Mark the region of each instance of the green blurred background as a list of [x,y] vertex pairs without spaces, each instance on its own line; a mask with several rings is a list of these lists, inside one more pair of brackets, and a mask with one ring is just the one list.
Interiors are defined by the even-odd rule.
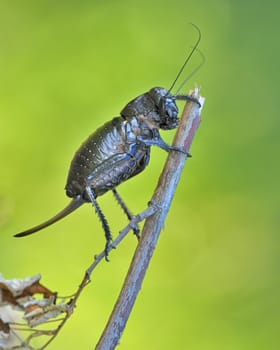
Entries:
[[[169,87],[183,61],[198,36],[188,21],[200,26],[203,36],[200,47],[206,57],[206,64],[187,85],[185,92],[199,84],[206,101],[202,116],[203,120],[191,149],[193,157],[186,166],[162,234],[139,297],[121,340],[121,349],[164,349],[221,350],[280,349],[279,210],[279,118],[277,114],[279,75],[279,16],[280,6],[278,2],[233,1],[127,1],[14,1],[2,0],[0,4],[0,152],[1,162],[0,185],[0,270],[6,278],[21,278],[41,272],[43,284],[63,295],[71,294],[76,288],[93,256],[103,248],[104,240],[101,226],[89,205],[83,207],[73,215],[37,235],[24,239],[13,239],[12,234],[42,221],[58,211],[69,201],[63,192],[69,165],[74,153],[84,139],[99,126],[116,115],[129,100],[155,86]],[[111,254],[111,262],[101,264],[94,274],[93,280],[80,299],[75,313],[62,332],[49,349],[90,349],[96,344],[118,294],[136,245],[132,233],[119,248]],[[134,213],[141,211],[151,196],[166,157],[164,151],[153,149],[150,166],[144,172],[118,189]],[[126,222],[110,193],[99,200],[115,234]],[[194,56],[184,75],[189,73],[200,61],[199,54]],[[170,143],[175,132],[162,132],[163,138]]]

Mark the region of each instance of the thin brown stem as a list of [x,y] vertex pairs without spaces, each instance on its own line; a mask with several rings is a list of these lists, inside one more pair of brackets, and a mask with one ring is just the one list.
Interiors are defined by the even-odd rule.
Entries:
[[[156,206],[160,208],[151,216],[146,219],[143,229],[140,241],[136,250],[127,275],[123,286],[110,318],[95,349],[98,350],[113,350],[119,342],[141,286],[154,250],[162,227],[169,209],[182,171],[185,163],[186,157],[185,153],[175,152],[170,152],[161,175],[156,189],[151,201]],[[188,101],[182,114],[181,121],[174,140],[174,146],[183,148],[185,151],[189,151],[190,146],[200,122],[200,109],[198,103]],[[189,95],[199,100],[202,107],[204,99],[199,96],[199,90],[195,89]]]

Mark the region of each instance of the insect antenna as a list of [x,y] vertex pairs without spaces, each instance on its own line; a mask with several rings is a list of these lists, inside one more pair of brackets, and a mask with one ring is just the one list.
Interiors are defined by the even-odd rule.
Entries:
[[[192,23],[189,23],[197,30],[198,34],[198,38],[194,46],[189,54],[186,59],[179,71],[176,77],[168,91],[168,92],[172,92],[171,91],[182,73],[185,67],[189,61],[193,54],[197,49],[198,46],[201,39],[201,32],[199,28],[199,27]],[[201,65],[196,69],[195,70],[192,75],[199,69]],[[182,87],[181,85],[180,89]],[[189,79],[190,75],[188,78]],[[185,84],[185,81],[184,82]]]
[[179,92],[190,78],[204,65],[205,61],[205,57],[203,53],[198,49],[196,47],[196,51],[198,51],[201,56],[202,60],[202,62],[188,75],[180,85],[179,87],[174,95],[174,96],[178,95]]

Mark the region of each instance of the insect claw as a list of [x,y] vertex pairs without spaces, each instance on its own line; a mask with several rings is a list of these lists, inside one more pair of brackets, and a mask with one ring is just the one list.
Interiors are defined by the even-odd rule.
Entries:
[[183,153],[184,154],[188,157],[192,157],[192,155],[187,151],[182,148],[174,146],[170,146],[170,150]]
[[183,153],[188,157],[186,158],[191,158],[192,156],[190,153],[182,149],[179,151]]
[[147,203],[149,205],[147,206],[153,208],[155,212],[161,209],[161,206],[156,202],[152,199]]
[[105,258],[106,262],[107,262],[111,261],[109,259],[109,253],[106,247],[105,250]]
[[109,258],[109,253],[111,249],[116,249],[116,246],[112,244],[111,243],[112,238],[108,239],[110,240],[107,240],[105,247],[104,254],[105,252],[105,259],[108,263],[110,261]]
[[199,107],[200,108],[201,108],[201,104],[198,99],[190,96],[189,95],[188,100],[193,102],[197,104]]
[[133,228],[133,232],[139,242],[140,238],[140,230],[136,224],[135,226],[137,227]]

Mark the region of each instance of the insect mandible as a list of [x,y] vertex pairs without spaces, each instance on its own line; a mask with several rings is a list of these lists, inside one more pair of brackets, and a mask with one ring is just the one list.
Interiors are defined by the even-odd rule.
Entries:
[[[143,171],[149,163],[151,146],[157,146],[168,152],[173,151],[189,154],[180,148],[168,145],[160,136],[159,129],[168,130],[177,128],[179,120],[176,100],[194,100],[187,95],[178,94],[184,84],[201,65],[196,68],[183,82],[175,94],[170,93],[192,55],[197,48],[201,38],[200,30],[195,26],[198,31],[199,35],[195,45],[183,64],[169,90],[159,87],[154,87],[147,92],[135,98],[124,107],[119,116],[106,123],[98,129],[83,143],[74,156],[70,166],[66,187],[66,195],[73,199],[63,210],[45,222],[15,235],[15,237],[22,237],[36,232],[51,225],[69,214],[85,203],[91,203],[95,210],[102,224],[106,239],[105,252],[105,257],[107,261],[112,239],[111,232],[107,221],[97,202],[98,197],[111,190],[129,220],[133,219],[132,215],[120,196],[116,189],[118,185]],[[139,229],[134,226],[133,232],[139,237]]]

